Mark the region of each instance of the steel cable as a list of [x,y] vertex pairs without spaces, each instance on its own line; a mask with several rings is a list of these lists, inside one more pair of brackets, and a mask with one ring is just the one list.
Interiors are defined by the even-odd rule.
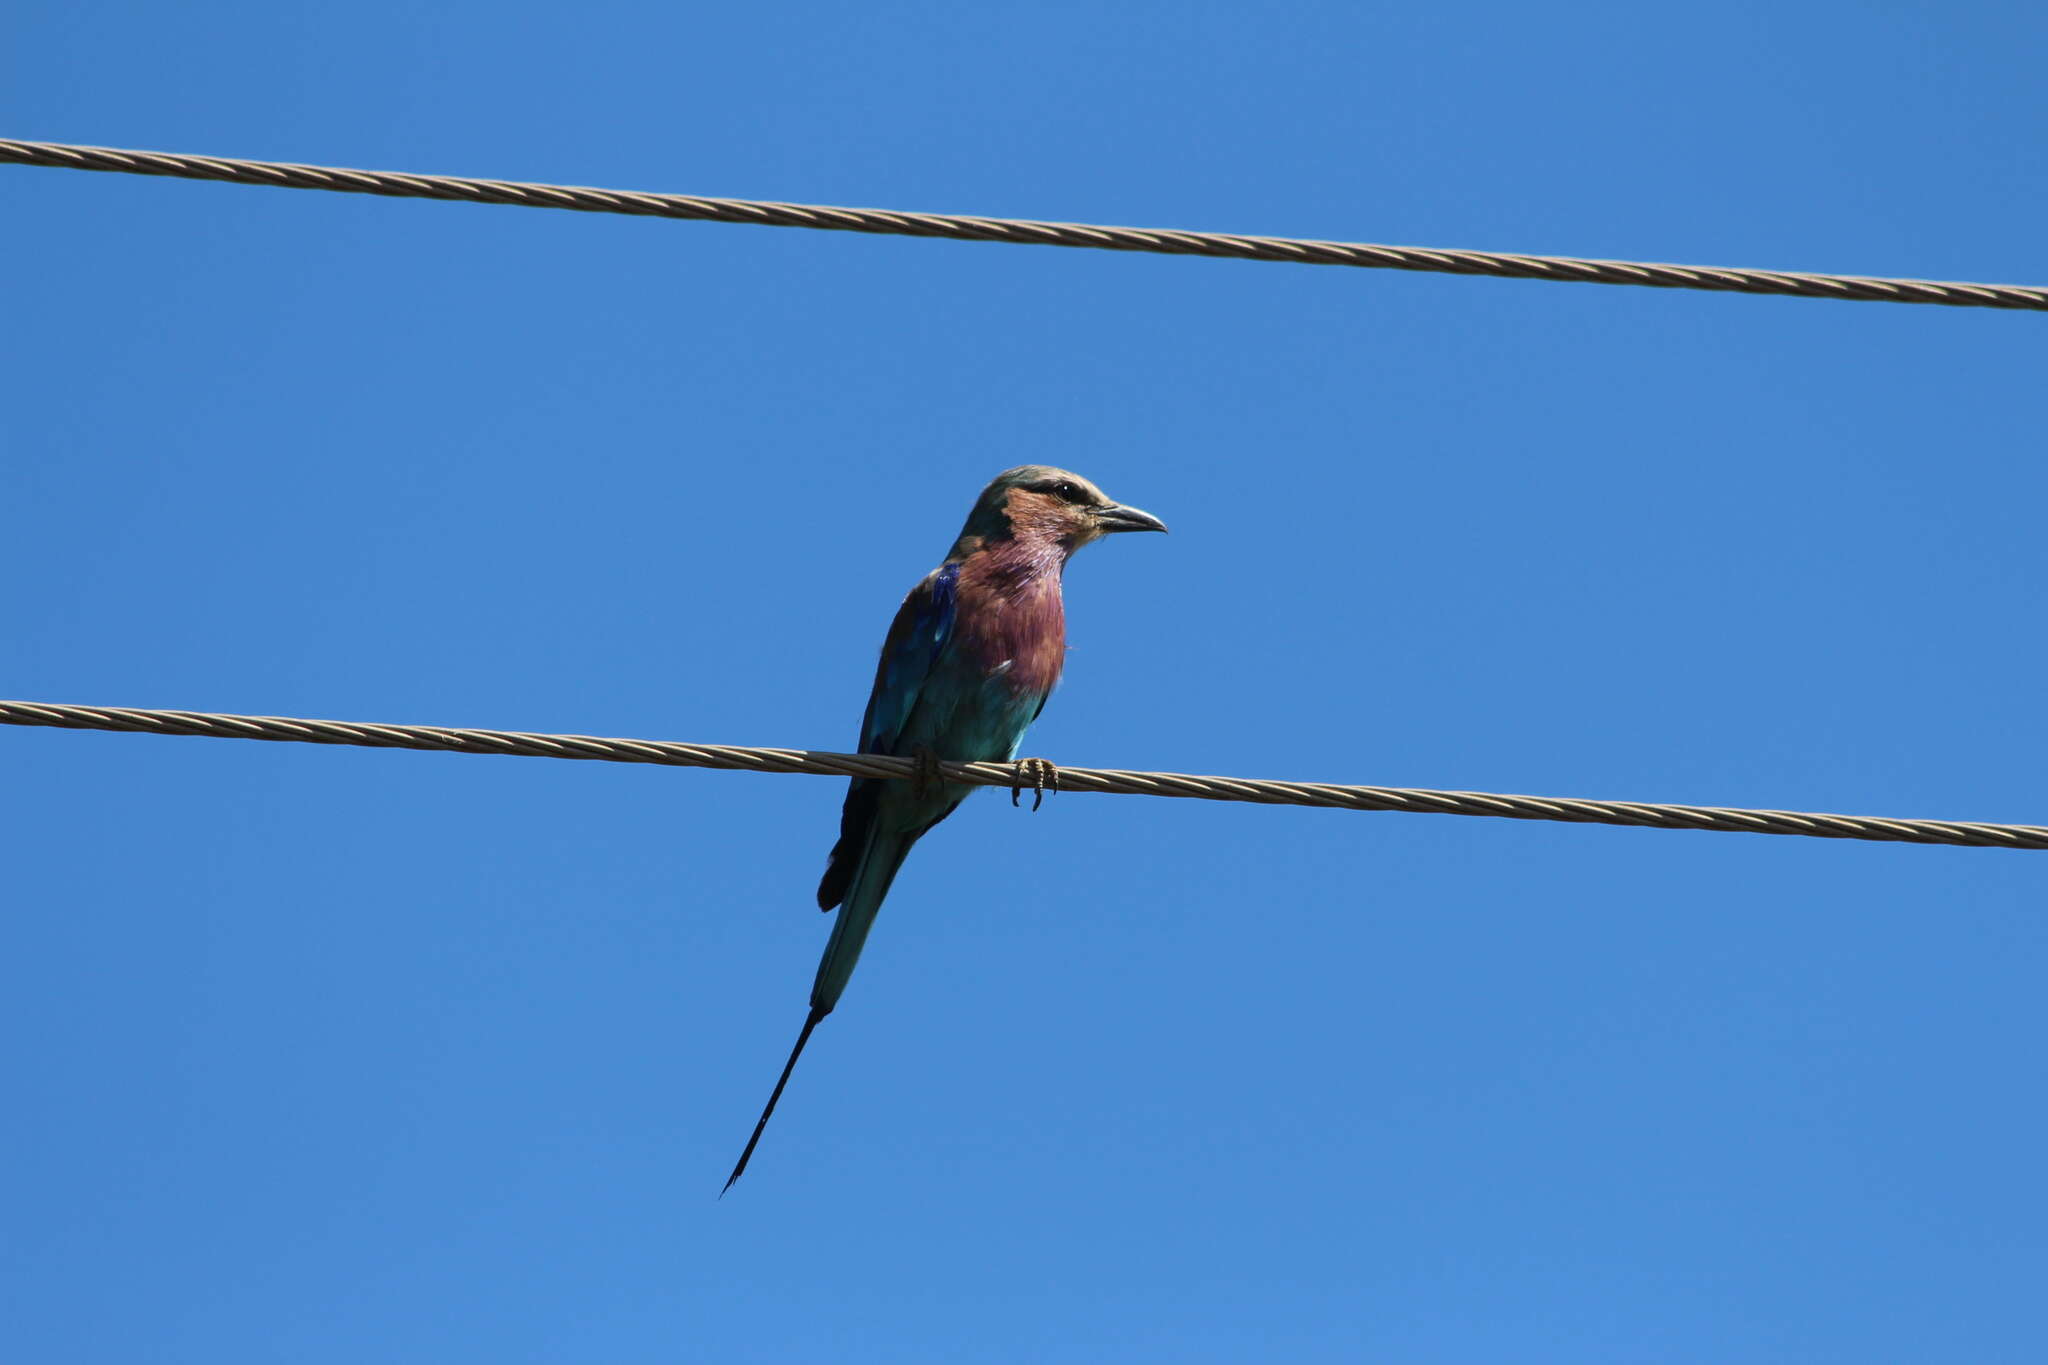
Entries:
[[[1381,811],[1391,811],[1894,842],[2048,851],[2048,827],[1335,784],[1104,769],[1060,767],[1057,790]],[[0,700],[0,724],[27,726],[605,761],[759,772],[902,779],[916,779],[919,766],[911,759],[876,755],[555,734]],[[950,783],[1015,788],[1020,782],[1015,764],[942,762],[936,774]]]
[[624,191],[536,183],[353,169],[56,143],[0,139],[0,163],[125,173],[318,190],[827,230],[1531,279],[1855,300],[2048,311],[2048,288],[1588,259],[925,213]]

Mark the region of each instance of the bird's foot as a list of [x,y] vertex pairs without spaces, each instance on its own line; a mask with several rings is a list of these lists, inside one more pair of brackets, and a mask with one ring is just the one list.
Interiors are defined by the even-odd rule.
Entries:
[[926,799],[936,792],[942,784],[940,769],[940,759],[937,752],[926,746],[920,745],[914,747],[911,754],[914,769],[910,779],[911,793],[914,799],[921,801]]
[[1016,780],[1012,787],[1012,807],[1020,805],[1020,793],[1028,782],[1034,793],[1033,811],[1039,810],[1047,791],[1058,792],[1058,770],[1050,761],[1038,758],[1029,758],[1016,761]]

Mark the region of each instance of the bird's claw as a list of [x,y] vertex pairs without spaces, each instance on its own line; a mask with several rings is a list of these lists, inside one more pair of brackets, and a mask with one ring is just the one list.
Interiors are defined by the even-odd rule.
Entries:
[[1034,793],[1033,812],[1039,809],[1048,790],[1055,792],[1059,791],[1057,767],[1049,761],[1037,758],[1029,758],[1016,761],[1016,780],[1011,789],[1013,807],[1020,806],[1020,793],[1028,782]]

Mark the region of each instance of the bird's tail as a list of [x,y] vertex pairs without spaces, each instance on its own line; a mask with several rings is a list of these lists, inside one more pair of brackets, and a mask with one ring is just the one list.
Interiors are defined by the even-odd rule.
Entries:
[[721,1192],[721,1198],[744,1173],[814,1028],[834,1009],[856,964],[872,924],[916,835],[871,835],[842,904],[820,964],[807,1018],[767,1103],[733,1171]]
[[810,1000],[812,1011],[828,1014],[835,1007],[855,967],[873,923],[916,836],[878,832],[871,835],[837,915],[816,976]]
[[766,1105],[738,1161],[721,1191],[721,1198],[743,1174],[804,1048],[817,1024],[825,1017],[825,1013],[814,1008],[810,1012]]

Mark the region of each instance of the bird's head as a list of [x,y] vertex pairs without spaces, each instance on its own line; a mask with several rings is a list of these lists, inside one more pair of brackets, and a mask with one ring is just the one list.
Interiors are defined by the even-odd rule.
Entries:
[[983,490],[965,524],[954,554],[968,553],[980,545],[1011,539],[1026,539],[1055,544],[1067,554],[1109,533],[1168,530],[1163,521],[1140,509],[1115,503],[1088,479],[1065,470],[1041,465],[1024,465],[1002,472]]

